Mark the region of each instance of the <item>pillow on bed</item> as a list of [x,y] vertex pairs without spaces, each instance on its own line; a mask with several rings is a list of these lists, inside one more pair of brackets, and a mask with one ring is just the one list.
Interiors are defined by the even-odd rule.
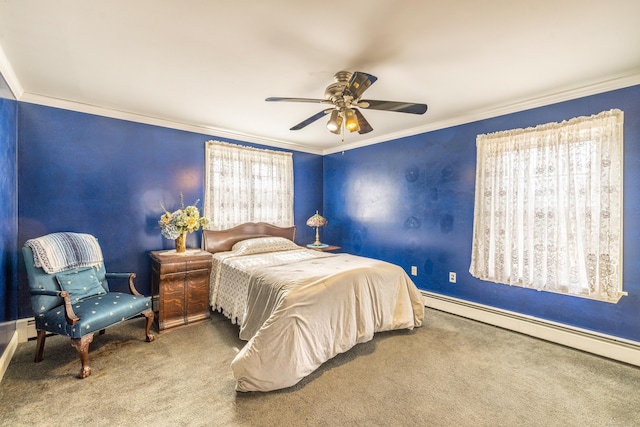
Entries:
[[233,245],[232,250],[236,255],[243,255],[256,254],[270,252],[284,251],[296,249],[300,249],[300,246],[296,245],[293,241],[280,237],[263,237],[261,238],[257,238],[249,239],[238,242]]

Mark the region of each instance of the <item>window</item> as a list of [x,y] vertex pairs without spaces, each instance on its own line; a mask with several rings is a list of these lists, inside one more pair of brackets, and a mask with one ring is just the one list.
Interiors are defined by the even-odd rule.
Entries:
[[206,141],[206,173],[204,215],[210,220],[209,229],[225,229],[247,222],[266,222],[285,227],[293,225],[293,164],[292,153],[252,148],[215,141]]
[[551,123],[531,128],[506,131],[477,136],[477,164],[472,255],[470,273],[477,278],[498,283],[607,301],[616,302],[625,294],[622,290],[622,136],[623,111],[611,110],[588,117],[579,117],[560,123]]

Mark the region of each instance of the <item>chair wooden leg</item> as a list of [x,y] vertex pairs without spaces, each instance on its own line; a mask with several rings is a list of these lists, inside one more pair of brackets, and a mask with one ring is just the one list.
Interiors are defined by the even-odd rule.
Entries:
[[91,369],[88,365],[88,360],[89,346],[93,339],[93,334],[89,334],[79,338],[72,338],[71,343],[72,347],[74,347],[80,358],[81,364],[81,369],[78,377],[82,379],[88,377],[91,373]]
[[154,313],[152,309],[148,309],[140,313],[146,317],[146,328],[145,332],[146,336],[146,342],[150,342],[154,341],[155,337],[155,336],[150,333],[150,330],[155,317]]
[[43,352],[46,336],[46,331],[42,330],[38,330],[37,333],[37,338],[36,353],[34,362],[37,363],[43,360]]

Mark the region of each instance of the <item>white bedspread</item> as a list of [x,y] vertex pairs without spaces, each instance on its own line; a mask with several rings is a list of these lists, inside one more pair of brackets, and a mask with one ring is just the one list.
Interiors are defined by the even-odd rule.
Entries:
[[[213,309],[221,312],[234,323],[242,324],[247,300],[249,280],[253,271],[258,268],[262,268],[270,266],[287,264],[303,260],[335,256],[334,254],[320,252],[299,247],[299,249],[287,250],[246,255],[231,251],[214,254],[212,271],[210,281],[210,304]],[[248,341],[249,337],[244,339]]]
[[238,391],[268,391],[292,386],[319,367],[322,363],[360,343],[371,340],[375,332],[397,329],[411,329],[422,325],[424,308],[420,293],[401,267],[382,261],[345,254],[317,257],[307,260],[252,269],[251,279],[248,285],[245,315],[241,323],[241,337],[251,338],[231,363]]

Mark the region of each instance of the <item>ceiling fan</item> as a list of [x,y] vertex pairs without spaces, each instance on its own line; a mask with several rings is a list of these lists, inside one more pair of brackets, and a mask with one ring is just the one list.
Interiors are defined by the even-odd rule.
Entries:
[[294,126],[289,130],[299,130],[330,113],[330,117],[326,127],[333,133],[339,134],[343,127],[352,132],[356,131],[361,134],[365,134],[374,130],[357,108],[416,114],[424,114],[427,110],[427,104],[374,100],[365,100],[361,99],[364,92],[378,79],[374,76],[363,72],[338,71],[334,76],[335,82],[329,85],[325,90],[325,99],[271,97],[265,99],[270,102],[294,102],[317,103],[331,105],[331,107],[319,112]]

